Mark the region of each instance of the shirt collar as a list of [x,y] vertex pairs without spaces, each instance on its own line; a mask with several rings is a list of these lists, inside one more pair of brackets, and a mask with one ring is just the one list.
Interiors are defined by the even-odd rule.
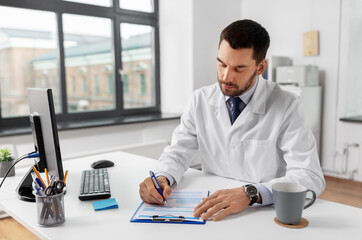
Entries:
[[[259,80],[259,77],[257,77],[256,81],[252,88],[248,90],[249,91],[243,93],[243,94],[239,96],[242,101],[247,105],[250,101],[252,96],[253,96],[254,93]],[[231,96],[224,95],[225,99],[226,103],[230,97]]]

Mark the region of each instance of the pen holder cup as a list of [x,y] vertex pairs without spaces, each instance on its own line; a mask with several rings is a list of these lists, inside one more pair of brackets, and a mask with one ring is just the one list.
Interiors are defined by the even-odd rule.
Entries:
[[36,195],[37,218],[37,222],[39,226],[47,227],[51,227],[59,225],[65,222],[64,201],[64,192],[55,195],[45,196],[40,196]]

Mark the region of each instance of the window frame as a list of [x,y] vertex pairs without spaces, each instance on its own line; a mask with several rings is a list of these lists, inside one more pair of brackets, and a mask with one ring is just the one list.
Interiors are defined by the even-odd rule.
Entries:
[[[160,101],[160,61],[159,38],[159,23],[158,0],[154,0],[154,12],[150,13],[123,9],[119,9],[119,0],[113,0],[113,7],[106,7],[73,2],[69,2],[61,0],[2,0],[0,6],[13,7],[25,9],[46,11],[55,13],[56,16],[58,40],[58,61],[62,110],[60,114],[56,114],[58,123],[76,121],[83,121],[131,116],[145,114],[161,114]],[[64,44],[64,40],[62,14],[73,14],[86,16],[107,18],[112,21],[113,37],[113,60],[114,66],[113,73],[115,77],[115,109],[111,110],[79,112],[69,112],[67,101]],[[154,64],[153,75],[155,87],[154,91],[155,105],[151,107],[128,109],[124,109],[123,104],[123,88],[121,71],[122,67],[121,27],[121,23],[139,24],[151,26],[154,30],[153,48],[154,56]],[[4,129],[18,127],[26,127],[30,125],[28,116],[3,118],[1,114],[1,103],[0,105],[0,129]]]

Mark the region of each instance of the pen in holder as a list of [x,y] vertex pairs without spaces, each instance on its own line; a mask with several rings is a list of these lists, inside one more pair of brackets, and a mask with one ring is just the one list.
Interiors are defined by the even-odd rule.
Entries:
[[59,225],[65,222],[64,201],[64,192],[62,192],[54,195],[44,196],[40,196],[36,195],[37,218],[37,221],[38,225],[46,227],[50,227]]

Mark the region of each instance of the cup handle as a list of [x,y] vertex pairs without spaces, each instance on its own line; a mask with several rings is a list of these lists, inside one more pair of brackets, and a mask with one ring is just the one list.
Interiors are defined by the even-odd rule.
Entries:
[[308,202],[308,204],[304,206],[304,209],[307,209],[309,207],[315,202],[316,198],[316,194],[313,190],[309,190],[308,188],[307,193],[310,192],[311,192],[313,196],[312,195],[312,199]]

